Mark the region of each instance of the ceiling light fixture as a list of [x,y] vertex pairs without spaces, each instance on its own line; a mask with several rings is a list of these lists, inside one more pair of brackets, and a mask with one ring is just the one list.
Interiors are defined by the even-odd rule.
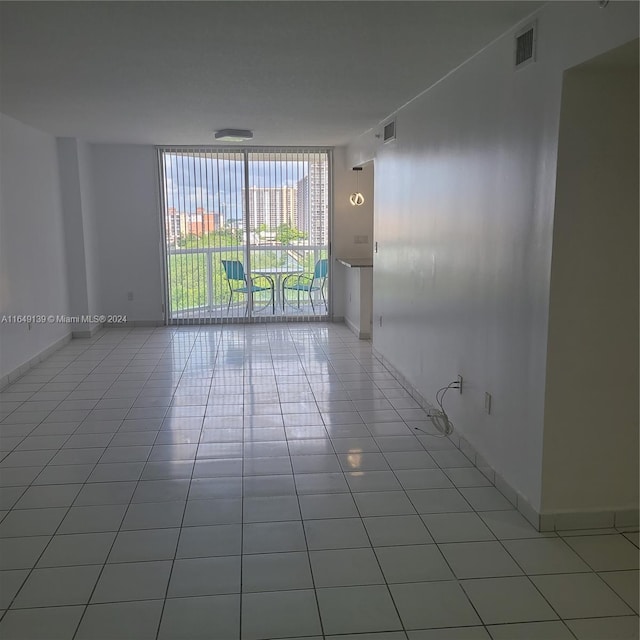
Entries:
[[223,129],[215,132],[215,140],[223,142],[241,142],[253,139],[253,133],[251,130],[233,129]]
[[359,190],[359,183],[358,179],[359,173],[357,173],[362,171],[362,167],[353,167],[353,171],[357,172],[356,175],[356,191],[349,196],[349,200],[352,206],[362,206],[365,201],[363,194]]

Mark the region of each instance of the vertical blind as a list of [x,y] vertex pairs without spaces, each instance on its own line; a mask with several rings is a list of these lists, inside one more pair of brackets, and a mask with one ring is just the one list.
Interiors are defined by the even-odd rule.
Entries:
[[326,149],[272,148],[243,149],[167,147],[159,149],[165,255],[167,318],[173,324],[189,323],[325,319],[329,313],[329,255],[330,151]]

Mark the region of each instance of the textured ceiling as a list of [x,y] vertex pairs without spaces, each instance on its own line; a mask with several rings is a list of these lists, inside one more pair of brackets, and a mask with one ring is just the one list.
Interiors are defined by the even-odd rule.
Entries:
[[365,2],[0,2],[0,111],[55,135],[80,137],[92,141],[167,144],[213,144],[212,131],[222,128],[249,128],[255,130],[254,144],[339,145],[364,132],[540,6],[541,2],[411,2],[393,1]]

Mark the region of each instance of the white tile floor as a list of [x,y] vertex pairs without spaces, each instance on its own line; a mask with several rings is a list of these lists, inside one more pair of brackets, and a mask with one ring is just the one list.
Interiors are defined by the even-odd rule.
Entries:
[[246,640],[339,637],[344,640],[591,639],[638,638],[638,537],[637,530],[538,534],[450,441],[422,435],[407,425],[425,418],[421,410],[363,343],[338,324],[295,324],[214,327],[106,330],[90,340],[75,340],[0,394],[0,637],[9,640],[224,639]]

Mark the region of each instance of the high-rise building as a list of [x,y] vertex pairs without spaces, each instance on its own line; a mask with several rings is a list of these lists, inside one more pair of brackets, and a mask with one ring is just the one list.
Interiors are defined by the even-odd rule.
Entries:
[[177,243],[184,233],[185,229],[185,222],[184,215],[178,211],[173,207],[172,207],[167,210],[165,218],[167,244],[173,245]]
[[224,225],[224,221],[222,215],[217,212],[209,212],[200,207],[194,212],[187,213],[178,211],[173,207],[167,210],[165,221],[167,242],[170,244],[176,244],[182,238],[191,235],[200,237],[207,234]]
[[188,221],[187,234],[190,235],[201,236],[212,232],[220,226],[220,214],[216,212],[208,212],[199,206],[196,210],[195,214],[187,214],[187,223]]
[[310,162],[308,173],[297,184],[297,205],[296,228],[308,234],[309,243],[313,245],[325,245],[328,238],[328,162],[324,160]]
[[[281,224],[296,226],[297,208],[296,187],[285,186],[275,187],[261,187],[251,186],[249,190],[249,213],[250,229],[255,230],[264,225],[268,231],[275,231]],[[245,188],[242,192],[243,202],[245,201]]]

